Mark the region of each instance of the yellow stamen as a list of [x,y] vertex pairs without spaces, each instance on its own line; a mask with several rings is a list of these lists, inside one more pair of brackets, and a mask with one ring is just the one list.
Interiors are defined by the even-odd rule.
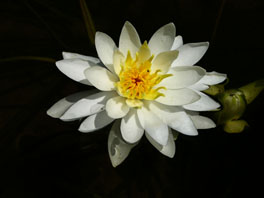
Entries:
[[130,51],[128,51],[125,61],[121,65],[121,70],[119,76],[120,81],[116,83],[117,90],[122,96],[128,98],[127,102],[129,106],[138,107],[142,105],[140,100],[144,99],[147,100],[153,100],[160,96],[164,96],[163,94],[158,92],[161,89],[167,89],[164,87],[156,87],[163,79],[173,75],[171,74],[158,74],[162,71],[158,70],[152,72],[151,69],[152,62],[154,55],[151,56],[151,54],[146,41],[144,43],[136,54],[135,60],[132,57]]

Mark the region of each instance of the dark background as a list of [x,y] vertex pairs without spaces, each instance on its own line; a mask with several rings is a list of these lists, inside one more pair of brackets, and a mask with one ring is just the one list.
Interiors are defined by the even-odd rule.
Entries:
[[[46,110],[59,99],[81,90],[86,90],[87,87],[71,80],[58,71],[52,60],[61,60],[61,51],[67,51],[96,56],[96,52],[87,35],[78,0],[32,0],[8,1],[0,0],[0,146],[0,198],[19,197],[86,197],[90,198],[121,197],[152,197],[175,197],[179,198],[192,197],[229,198],[245,196],[250,197],[260,197],[263,168],[261,164],[263,153],[262,125],[263,121],[263,93],[249,106],[244,117],[251,127],[240,134],[226,134],[221,128],[201,131],[198,137],[180,136],[176,142],[177,148],[175,157],[171,159],[164,156],[157,151],[144,138],[121,166],[112,168],[108,155],[107,146],[107,136],[111,126],[90,134],[82,134],[77,131],[79,122],[64,123],[57,119],[52,119],[46,115]],[[96,30],[108,33],[117,43],[123,23],[128,20],[137,28],[142,41],[148,40],[159,27],[170,22],[175,22],[177,35],[182,35],[185,43],[192,42],[210,41],[210,48],[199,64],[208,70],[227,73],[230,79],[228,87],[235,88],[263,77],[264,31],[264,0],[165,0],[149,1],[135,0],[126,2],[119,0],[109,1],[103,0],[87,1],[87,5],[92,15]],[[50,57],[48,61],[21,60],[21,56],[33,56]]]

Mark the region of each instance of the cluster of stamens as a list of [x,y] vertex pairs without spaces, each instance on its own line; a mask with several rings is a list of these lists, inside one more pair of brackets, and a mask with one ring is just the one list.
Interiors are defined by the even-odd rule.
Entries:
[[158,91],[161,89],[167,89],[164,87],[156,87],[164,78],[171,76],[171,74],[158,74],[162,71],[158,70],[152,73],[151,69],[152,61],[154,57],[153,55],[145,61],[139,61],[139,53],[136,53],[135,59],[133,59],[130,52],[128,51],[126,59],[121,65],[121,70],[119,76],[120,81],[116,84],[118,91],[122,96],[130,100],[143,100],[141,99],[149,100],[153,100],[159,97],[164,95]]

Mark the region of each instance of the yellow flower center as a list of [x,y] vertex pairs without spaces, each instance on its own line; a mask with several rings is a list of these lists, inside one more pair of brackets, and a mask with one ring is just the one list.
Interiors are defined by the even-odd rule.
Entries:
[[[162,71],[158,70],[152,73],[151,68],[152,62],[154,55],[150,56],[145,60],[139,57],[145,56],[144,51],[140,50],[136,53],[136,57],[134,60],[131,56],[130,51],[128,51],[126,59],[121,65],[121,70],[119,76],[120,81],[116,83],[117,89],[122,96],[127,98],[127,105],[134,107],[138,107],[142,106],[142,102],[140,100],[144,99],[147,100],[153,100],[161,96],[165,95],[159,92],[160,89],[167,89],[164,87],[157,87],[156,85],[160,83],[164,78],[171,76],[171,74],[158,74]],[[149,50],[146,42],[140,47]]]

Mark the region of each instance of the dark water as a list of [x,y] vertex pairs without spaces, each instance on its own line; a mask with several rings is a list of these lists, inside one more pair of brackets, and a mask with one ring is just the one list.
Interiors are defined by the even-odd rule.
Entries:
[[[107,151],[107,137],[110,126],[91,134],[82,134],[77,131],[79,122],[65,123],[47,116],[45,111],[57,100],[70,94],[88,88],[69,79],[57,70],[53,63],[23,60],[9,61],[5,58],[21,56],[38,56],[47,57],[57,60],[61,59],[61,51],[67,51],[96,56],[95,48],[90,42],[83,22],[79,1],[47,0],[23,0],[19,1],[0,1],[0,58],[7,60],[0,63],[0,102],[0,198],[19,197],[86,197],[90,198],[113,197],[151,197],[175,197],[180,198],[191,197],[230,198],[242,196],[255,197],[260,190],[262,168],[263,148],[262,138],[263,128],[263,93],[249,106],[244,117],[251,127],[240,134],[228,134],[219,129],[200,131],[200,135],[196,137],[180,136],[176,143],[177,147],[176,156],[172,159],[166,158],[152,147],[144,138],[123,164],[116,168],[112,168]],[[148,40],[157,29],[168,22],[175,22],[178,35],[182,35],[185,43],[191,42],[210,41],[212,46],[199,64],[208,70],[227,73],[230,79],[229,87],[237,87],[258,79],[263,78],[264,30],[264,2],[260,0],[167,0],[150,2],[137,0],[127,2],[118,0],[110,1],[86,1],[97,30],[108,33],[117,43],[123,23],[128,19],[136,27],[143,41]]]

